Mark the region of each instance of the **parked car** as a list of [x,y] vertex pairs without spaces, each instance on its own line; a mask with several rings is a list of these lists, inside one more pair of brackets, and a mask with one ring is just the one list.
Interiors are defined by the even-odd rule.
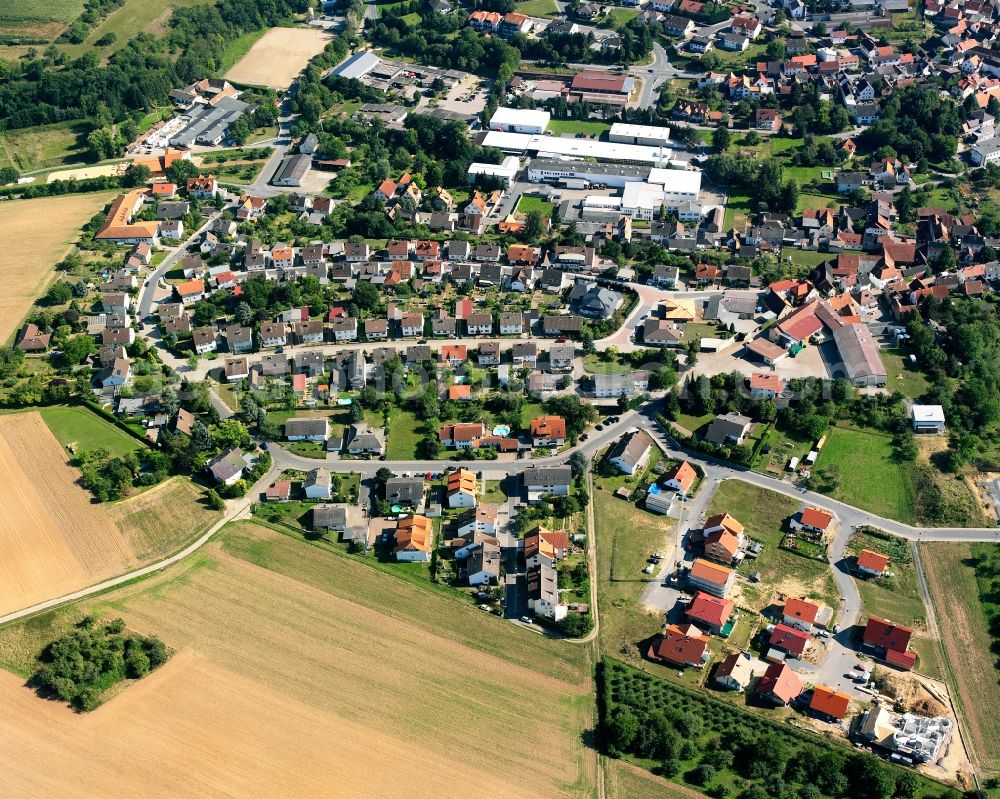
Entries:
[[520,616],[520,621],[525,624],[529,624],[529,625],[534,623],[533,619],[529,616],[522,616],[521,618]]

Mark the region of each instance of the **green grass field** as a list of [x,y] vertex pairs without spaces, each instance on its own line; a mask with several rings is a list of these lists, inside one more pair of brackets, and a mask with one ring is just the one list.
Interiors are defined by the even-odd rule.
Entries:
[[410,412],[394,408],[391,413],[387,430],[388,438],[386,444],[387,460],[413,460],[419,456],[418,447],[423,437],[422,433],[423,423]]
[[24,129],[17,129],[0,132],[0,166],[12,166],[22,173],[52,168],[67,164],[86,161],[87,147],[85,139],[86,127],[80,122],[64,122]]
[[928,390],[929,386],[927,379],[922,373],[908,366],[905,354],[902,350],[893,348],[881,350],[882,359],[887,371],[887,388],[891,391],[898,390],[908,398],[915,399],[921,396]]
[[721,482],[709,503],[708,514],[728,512],[744,525],[748,536],[764,544],[764,550],[758,560],[745,560],[738,571],[747,575],[759,571],[762,577],[758,585],[746,587],[739,605],[761,609],[769,603],[772,591],[776,589],[791,595],[805,595],[822,601],[835,608],[839,605],[828,562],[807,558],[780,547],[784,528],[789,517],[801,508],[801,504],[797,499],[734,479]]
[[[982,557],[997,553],[995,544],[974,544],[958,543],[920,543],[920,554],[940,624],[944,654],[943,664],[952,688],[952,695],[965,722],[963,739],[970,748],[973,761],[994,774],[1000,769],[1000,726],[995,722],[1000,716],[1000,693],[997,689],[1000,673],[981,594],[982,586],[977,582],[976,563]],[[917,669],[922,671],[922,665],[918,660]]]
[[724,229],[729,230],[734,226],[741,229],[746,223],[752,207],[753,202],[749,196],[735,193],[731,193],[728,197],[726,204],[726,211],[724,219]]
[[170,15],[175,8],[189,7],[206,3],[211,0],[128,0],[125,4],[114,11],[98,25],[92,28],[86,40],[79,44],[59,45],[70,57],[78,57],[84,53],[95,48],[95,43],[106,34],[113,33],[116,38],[114,44],[101,48],[102,54],[106,56],[123,47],[133,38],[142,32],[157,35],[167,32]]
[[533,211],[539,211],[545,219],[550,218],[554,207],[552,203],[539,197],[532,195],[522,195],[518,203],[516,211],[521,214],[527,214]]
[[573,134],[582,133],[591,136],[599,136],[610,129],[610,124],[595,121],[566,119],[551,119],[547,127],[547,131],[560,136],[566,134]]
[[113,455],[118,456],[142,449],[143,445],[137,440],[85,408],[73,406],[52,406],[39,409],[41,416],[57,440],[66,448],[72,446],[75,452],[92,451],[100,448],[107,449]]
[[604,22],[606,26],[617,30],[623,27],[634,18],[638,16],[638,9],[613,8],[604,16]]
[[529,16],[536,17],[555,17],[558,13],[558,9],[554,0],[526,0],[525,2],[521,2],[516,5],[516,10]]
[[831,493],[835,498],[885,517],[908,523],[914,523],[914,500],[912,483],[906,465],[894,462],[890,437],[878,432],[838,427],[831,431],[817,461],[817,467],[837,467],[840,485]]

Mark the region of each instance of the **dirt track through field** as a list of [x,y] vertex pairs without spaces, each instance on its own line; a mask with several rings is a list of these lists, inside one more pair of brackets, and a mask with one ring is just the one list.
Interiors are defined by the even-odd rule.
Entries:
[[278,27],[270,30],[250,48],[248,52],[224,75],[227,79],[240,84],[268,87],[281,90],[287,89],[312,58],[322,52],[331,39],[327,32],[314,28],[288,28]]

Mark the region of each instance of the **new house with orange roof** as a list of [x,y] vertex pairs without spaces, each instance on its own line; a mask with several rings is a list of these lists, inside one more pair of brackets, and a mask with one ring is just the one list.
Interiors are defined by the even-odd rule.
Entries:
[[699,558],[694,561],[688,576],[688,582],[690,586],[716,596],[726,598],[735,581],[736,573],[733,569]]
[[119,244],[156,243],[159,237],[159,221],[132,222],[132,218],[142,207],[146,194],[144,189],[136,189],[120,195],[114,200],[102,225],[94,237],[96,241],[103,241]]
[[697,479],[697,474],[692,465],[685,460],[678,463],[666,474],[663,481],[663,485],[683,494],[689,494],[690,491]]
[[535,418],[530,425],[530,435],[534,447],[558,447],[564,445],[566,438],[566,422],[562,417],[550,415]]
[[809,533],[821,539],[831,527],[833,515],[828,511],[813,507],[805,507],[795,514],[789,521],[789,527],[795,531]]
[[844,692],[836,690],[828,686],[820,684],[816,686],[810,700],[809,709],[821,717],[828,719],[841,720],[846,717],[851,699],[850,695]]
[[396,529],[394,534],[395,544],[393,551],[396,560],[408,562],[429,562],[433,543],[433,526],[430,519],[421,515],[410,515],[397,521]]
[[867,549],[863,549],[856,557],[857,570],[866,575],[880,577],[885,573],[889,563],[889,557],[881,553],[877,553]]
[[809,633],[813,632],[817,617],[821,609],[819,604],[802,598],[790,598],[786,601],[783,611],[784,624],[797,628]]
[[446,491],[447,507],[452,508],[472,508],[476,506],[478,490],[478,482],[474,472],[463,469],[459,469],[450,473],[447,478]]
[[694,625],[668,625],[662,634],[655,639],[647,651],[647,656],[653,660],[681,668],[689,666],[701,668],[709,658],[708,645],[708,637]]
[[686,617],[695,624],[713,634],[720,635],[732,615],[735,605],[732,600],[721,598],[699,591],[694,596],[685,612]]

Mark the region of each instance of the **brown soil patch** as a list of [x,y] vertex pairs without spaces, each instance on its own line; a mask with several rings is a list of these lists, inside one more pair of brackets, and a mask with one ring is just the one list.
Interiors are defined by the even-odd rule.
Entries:
[[282,90],[287,89],[312,58],[319,54],[330,41],[330,35],[324,31],[313,28],[279,28],[270,30],[250,48],[246,55],[237,62],[225,75],[228,80],[242,84],[268,87]]
[[7,341],[15,332],[36,298],[43,294],[51,279],[54,266],[67,252],[71,243],[78,238],[80,227],[113,197],[113,193],[102,192],[93,194],[83,194],[4,202],[0,203],[0,252],[10,254],[17,253],[17,257],[4,259],[3,290],[0,294],[0,342]]

